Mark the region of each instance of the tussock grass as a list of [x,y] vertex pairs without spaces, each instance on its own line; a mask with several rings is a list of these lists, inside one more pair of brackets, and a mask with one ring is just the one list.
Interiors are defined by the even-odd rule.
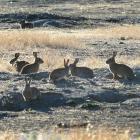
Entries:
[[[88,57],[88,58],[84,60],[84,62],[79,65],[82,65],[87,66],[93,68],[93,69],[96,68],[104,68],[108,67],[108,64],[106,64],[106,60],[111,57],[105,58],[107,59],[102,59],[98,57]],[[124,64],[129,66],[133,68],[134,68],[138,66],[140,66],[140,57],[133,57],[133,58],[130,56],[125,55],[127,56],[119,56],[119,54],[116,58],[116,63]]]
[[133,58],[130,56],[118,56],[118,58],[116,58],[116,62],[126,64],[132,67],[135,67],[140,66],[140,57],[133,57]]
[[67,55],[63,54],[65,55],[58,54],[56,50],[50,50],[52,51],[47,51],[45,56],[43,58],[44,62],[44,66],[48,71],[52,71],[52,70],[57,68],[64,67],[64,59],[67,59],[65,60],[69,59],[71,64],[72,62],[73,64],[74,59],[73,61],[73,56],[70,54],[65,54]]
[[38,134],[32,133],[28,135],[24,134],[18,134],[18,135],[11,132],[6,132],[1,134],[0,139],[1,140],[22,140],[20,139],[28,140],[32,139],[37,140],[57,140],[55,139],[64,140],[96,140],[130,140],[131,138],[130,132],[129,130],[125,130],[122,132],[109,130],[101,129],[93,131],[90,131],[78,129],[71,129],[73,130],[64,131],[64,130],[57,132],[52,132],[52,131],[49,133],[40,133]]
[[15,72],[15,70],[9,63],[5,61],[0,59],[0,71],[5,72],[12,72],[10,71]]
[[[27,61],[32,62],[31,56],[32,56],[30,52],[34,51],[38,51],[41,52],[41,58],[43,58],[44,62],[44,63],[41,67],[41,71],[46,70],[51,71],[56,68],[64,66],[63,65],[64,58],[69,58],[71,64],[74,60],[74,57],[69,53],[68,55],[63,53],[64,54],[60,54],[61,51],[57,50],[60,49],[64,48],[68,49],[71,48],[76,48],[80,49],[86,46],[86,41],[84,40],[91,39],[89,40],[96,39],[110,39],[112,38],[121,39],[122,36],[126,39],[140,39],[140,26],[138,25],[132,26],[129,25],[125,26],[119,26],[111,28],[102,28],[91,30],[92,29],[86,30],[71,30],[71,33],[66,30],[48,30],[44,29],[22,30],[14,30],[0,31],[0,48],[1,52],[13,51],[20,52],[24,52],[31,55],[27,58]],[[87,66],[93,69],[96,68],[103,68],[108,67],[105,62],[110,56],[107,58],[102,59],[102,58],[90,56],[83,60],[79,60],[78,66]],[[133,59],[129,56],[121,56],[117,55],[116,60],[117,63],[123,63],[130,66],[131,68],[136,67],[140,65],[140,57],[133,57]],[[14,71],[8,61],[12,58],[7,55],[5,60],[0,60],[0,71],[5,71],[14,72]],[[47,51],[50,50],[52,51]],[[25,55],[21,56],[22,57]],[[7,60],[8,62],[5,61]]]
[[75,35],[61,32],[57,31],[55,33],[50,31],[45,30],[9,30],[7,31],[0,31],[0,37],[1,35],[0,42],[0,49],[3,50],[9,49],[13,50],[17,49],[24,50],[33,46],[40,47],[48,47],[46,46],[53,48],[67,48],[71,47],[78,48],[82,47],[82,44]]
[[28,48],[34,46],[38,47],[43,46],[54,48],[80,48],[84,46],[84,44],[81,40],[90,38],[91,40],[94,36],[94,38],[98,38],[107,39],[114,38],[121,39],[119,38],[124,37],[127,39],[140,39],[140,26],[138,25],[133,26],[129,25],[125,26],[119,26],[111,28],[99,28],[91,30],[92,29],[78,30],[72,30],[71,33],[70,33],[58,30],[54,31],[49,31],[41,29],[39,30],[34,29],[32,30],[16,30],[0,31],[0,37],[1,35],[0,42],[0,48],[1,50],[6,49],[19,49],[24,50],[22,49]]
[[105,61],[107,60],[103,59],[102,59],[98,57],[89,57],[87,58],[82,62],[78,65],[80,66],[84,66],[92,68],[92,69],[97,68],[104,68],[108,66],[105,64]]
[[87,29],[79,31],[77,34],[80,34],[78,35],[82,38],[94,38],[92,37],[99,39],[97,38],[102,39],[120,39],[121,37],[125,37],[126,39],[130,39],[139,40],[140,38],[140,25],[124,25],[122,26],[108,27],[104,27],[95,29],[91,29],[87,30]]
[[0,140],[20,140],[18,135],[13,132],[7,132],[9,131],[5,132],[1,132],[0,135]]
[[2,31],[1,29],[0,34],[1,38],[0,39],[0,48],[1,50],[6,49],[22,49],[20,50],[34,46],[38,47],[43,46],[54,48],[79,48],[85,46],[83,42],[81,40],[85,39],[99,38],[106,39],[115,38],[120,39],[121,37],[125,37],[125,39],[140,39],[140,26],[138,25],[127,25],[125,26],[120,26],[109,28],[99,28],[91,30],[92,29],[78,30],[71,30],[71,33],[68,33],[67,30],[65,32],[60,30],[47,30],[49,31],[41,29],[39,30],[35,29],[31,30],[14,30]]

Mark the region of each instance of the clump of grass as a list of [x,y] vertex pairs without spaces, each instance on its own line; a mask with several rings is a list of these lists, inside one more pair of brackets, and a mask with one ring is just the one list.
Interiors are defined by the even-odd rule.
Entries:
[[11,132],[5,131],[7,132],[1,132],[0,135],[0,140],[19,140],[19,138],[18,134],[13,133],[15,132]]
[[15,69],[9,64],[7,64],[9,63],[5,61],[0,59],[0,71],[3,72],[12,72],[10,71],[15,72]]
[[[14,30],[0,31],[0,50],[4,52],[11,51],[27,52],[28,53],[33,50],[36,51],[43,51],[42,56],[41,56],[45,62],[41,67],[41,70],[46,70],[51,71],[56,68],[61,67],[63,67],[63,63],[65,57],[70,59],[70,63],[73,62],[74,58],[71,54],[60,54],[61,51],[58,51],[58,49],[66,48],[70,49],[71,48],[77,48],[79,49],[84,47],[85,46],[84,41],[88,38],[99,37],[104,38],[116,38],[120,39],[122,37],[126,39],[132,37],[136,39],[138,39],[140,35],[139,30],[140,30],[140,26],[136,25],[134,26],[119,26],[111,28],[101,28],[93,30],[79,30],[71,31],[71,33],[66,32],[68,31],[58,30],[47,30],[43,29],[23,30]],[[79,60],[78,66],[87,66],[93,69],[96,68],[107,68],[108,66],[105,62],[108,58],[105,59],[97,57],[92,57],[92,56],[80,61]],[[132,59],[131,57],[127,56],[117,56],[116,59],[117,62],[126,64],[133,68],[134,67],[136,67],[140,65],[140,57],[136,57]],[[12,67],[6,62],[2,60],[0,62],[0,71],[13,71]],[[50,49],[52,51],[46,51],[46,49]]]
[[57,68],[64,67],[64,59],[70,59],[70,63],[74,61],[71,60],[73,60],[73,56],[70,54],[59,54],[57,50],[50,50],[46,51],[46,52],[43,58],[44,61],[44,65],[48,71],[52,71],[52,70]]
[[76,130],[72,131],[68,134],[63,134],[62,138],[61,140],[67,139],[68,140],[119,140],[117,139],[122,140],[129,140],[130,138],[129,131],[125,131],[124,133],[114,132],[110,130],[99,129],[100,130],[98,130],[94,132],[90,131],[92,132]]
[[0,49],[3,50],[8,50],[6,49],[13,50],[18,49],[23,50],[24,48],[24,50],[33,46],[40,47],[60,48],[78,48],[82,47],[82,44],[75,35],[70,34],[61,32],[59,31],[54,32],[56,33],[49,31],[45,30],[38,30],[32,29],[34,30],[14,30],[0,31],[0,37],[1,35],[0,42]]
[[102,128],[94,130],[84,129],[76,128],[78,129],[71,129],[66,131],[64,130],[59,130],[53,132],[51,131],[48,133],[38,133],[40,134],[32,133],[27,135],[25,134],[18,134],[18,135],[11,132],[5,132],[1,134],[0,139],[1,140],[20,140],[22,139],[27,140],[31,139],[38,140],[57,140],[55,139],[64,140],[97,140],[130,140],[131,138],[130,132],[129,130],[125,130],[122,132],[119,131],[121,130],[117,130],[113,131],[108,129],[102,129]]
[[132,67],[136,67],[140,65],[140,57],[133,57],[133,58],[130,56],[125,55],[127,56],[122,56],[116,57],[116,61],[119,63],[127,64],[128,65]]
[[44,59],[45,64],[44,64],[49,71],[53,71],[52,70],[60,67],[64,67],[64,61],[63,63],[64,59],[62,56],[60,56],[56,51],[50,50],[52,51],[47,51],[43,59]]
[[83,66],[87,66],[93,69],[98,68],[103,68],[107,67],[106,63],[104,62],[107,60],[103,59],[102,59],[98,57],[87,57],[82,63]]
[[106,27],[108,28],[105,27],[93,29],[89,29],[81,30],[77,31],[77,35],[82,38],[88,38],[86,39],[90,38],[89,39],[94,37],[96,39],[118,39],[120,40],[121,38],[125,38],[125,40],[133,39],[135,40],[139,40],[140,38],[140,26],[138,25],[123,25],[125,26],[121,26],[109,27],[110,28]]

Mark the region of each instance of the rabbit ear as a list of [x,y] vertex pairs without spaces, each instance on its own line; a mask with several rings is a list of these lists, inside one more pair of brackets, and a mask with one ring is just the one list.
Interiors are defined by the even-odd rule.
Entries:
[[31,80],[31,79],[32,78],[28,77],[28,82],[30,86]]
[[68,65],[69,61],[69,59],[67,59],[66,65]]
[[67,61],[64,59],[64,65],[65,67],[68,66],[69,60],[68,58]]
[[28,83],[28,79],[29,78],[25,77],[26,86]]
[[116,57],[117,53],[115,50],[113,53],[113,57]]
[[33,52],[33,56],[36,58],[38,53],[40,52]]
[[30,77],[25,77],[25,79],[26,85],[30,85],[31,79]]
[[74,64],[76,65],[78,63],[79,59],[80,58],[75,58]]
[[66,60],[64,58],[64,67],[66,64]]
[[20,53],[15,53],[15,57],[19,57]]

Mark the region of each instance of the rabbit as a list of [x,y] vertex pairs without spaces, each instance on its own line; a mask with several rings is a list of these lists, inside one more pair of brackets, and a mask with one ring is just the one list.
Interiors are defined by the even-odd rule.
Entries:
[[64,58],[64,68],[59,68],[52,71],[49,76],[49,80],[53,81],[54,82],[65,77],[65,76],[68,77],[69,75],[69,69],[68,62],[69,64],[69,59],[67,59],[67,62]]
[[39,52],[33,52],[33,54],[35,58],[35,59],[34,63],[25,65],[21,70],[20,74],[27,74],[34,73],[38,72],[39,68],[39,65],[45,62],[41,59],[42,58],[37,57],[37,53]]
[[28,64],[30,64],[26,61],[18,61],[17,59],[19,58],[20,54],[21,53],[15,53],[15,58],[14,58],[10,61],[10,65],[11,63],[13,67],[14,66],[17,72],[20,72],[23,67]]
[[33,23],[29,22],[26,22],[25,20],[21,20],[23,21],[20,21],[20,24],[22,29],[29,28],[33,28]]
[[115,80],[116,79],[122,78],[130,80],[132,80],[134,77],[135,76],[132,69],[128,66],[123,64],[119,64],[115,62],[115,58],[117,54],[117,52],[113,52],[113,56],[106,61],[106,64],[109,64],[110,70],[111,71],[113,75],[113,79]]
[[15,58],[11,59],[9,63],[13,65],[11,66],[13,66],[19,57],[20,55],[20,53],[15,53]]
[[79,60],[79,58],[76,58],[73,64],[70,64],[69,67],[70,71],[72,76],[76,76],[82,78],[93,78],[94,77],[93,70],[87,67],[78,67],[76,66]]
[[39,90],[35,87],[30,87],[31,79],[32,78],[29,78],[25,77],[25,80],[26,84],[24,89],[22,93],[22,94],[24,101],[28,101],[35,100],[39,99],[41,95]]

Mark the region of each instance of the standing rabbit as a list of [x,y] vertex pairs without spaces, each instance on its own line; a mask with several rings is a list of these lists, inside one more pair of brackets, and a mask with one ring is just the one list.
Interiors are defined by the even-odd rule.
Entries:
[[64,68],[59,68],[52,71],[49,76],[49,79],[53,81],[54,82],[65,77],[66,75],[66,77],[69,76],[69,69],[68,62],[69,64],[69,59],[66,61],[64,58]]
[[117,54],[117,52],[113,52],[113,56],[106,61],[106,64],[109,64],[110,70],[111,71],[113,75],[113,79],[124,78],[125,79],[132,80],[134,78],[134,74],[132,69],[128,66],[123,64],[119,64],[115,62],[115,58]]
[[78,67],[76,66],[79,60],[79,58],[76,58],[74,62],[75,63],[70,64],[69,67],[70,71],[72,76],[75,76],[83,78],[93,78],[94,76],[92,69],[91,69],[87,67]]
[[28,101],[35,100],[39,99],[41,95],[39,90],[35,87],[30,87],[31,79],[32,78],[29,78],[25,77],[25,80],[26,84],[24,89],[22,93],[22,95],[25,101]]
[[11,63],[13,67],[14,65],[14,69],[15,68],[17,72],[20,72],[23,67],[28,64],[30,64],[26,61],[18,61],[17,59],[19,58],[20,54],[21,53],[15,53],[15,58],[14,58],[10,61],[10,65]]
[[44,62],[41,58],[37,57],[37,53],[39,52],[33,52],[33,54],[35,58],[35,59],[34,63],[25,65],[21,70],[21,72],[19,73],[23,74],[27,74],[34,73],[38,72],[40,64],[44,63]]

